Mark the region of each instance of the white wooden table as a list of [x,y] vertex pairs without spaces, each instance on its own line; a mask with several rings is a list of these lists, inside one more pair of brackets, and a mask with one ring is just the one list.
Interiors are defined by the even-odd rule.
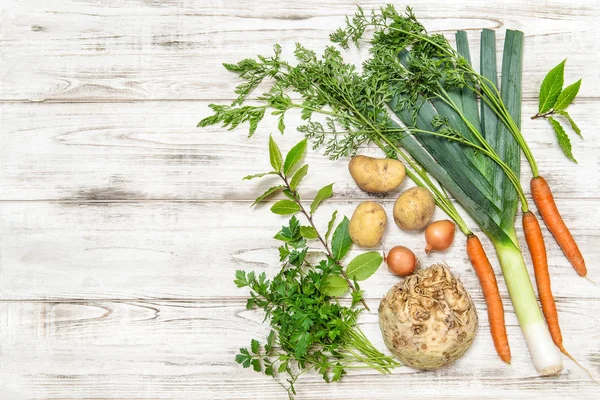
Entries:
[[[266,206],[250,209],[251,200],[272,182],[240,182],[244,175],[267,168],[266,138],[277,129],[275,120],[248,141],[244,130],[198,129],[194,125],[207,114],[210,101],[229,101],[236,80],[219,65],[270,51],[273,42],[280,42],[288,56],[296,40],[318,50],[326,46],[328,33],[354,10],[354,1],[204,0],[4,0],[0,6],[0,399],[283,399],[286,394],[275,381],[238,366],[233,360],[238,348],[268,333],[260,312],[244,310],[246,293],[233,285],[233,272],[239,268],[272,274],[278,269],[274,235],[284,220],[270,214]],[[600,280],[599,131],[600,1],[539,1],[412,0],[415,12],[433,32],[468,29],[473,49],[479,48],[478,30],[495,28],[501,41],[506,27],[526,32],[525,49],[523,127],[543,172],[554,188],[559,205],[585,255],[592,279]],[[316,374],[301,378],[298,398],[425,399],[434,398],[600,398],[600,389],[568,359],[560,376],[540,379],[532,366],[498,268],[498,278],[505,303],[513,363],[505,366],[496,356],[488,332],[485,305],[475,277],[467,261],[462,236],[456,244],[448,254],[427,257],[423,263],[446,260],[470,290],[479,310],[480,328],[472,349],[455,365],[435,372],[419,372],[403,367],[386,377],[373,372],[350,373],[341,384],[324,384]],[[550,236],[546,235],[551,263],[551,272],[566,346],[575,357],[600,377],[600,289],[575,274]],[[580,165],[570,164],[559,151],[548,123],[527,118],[535,112],[537,91],[546,71],[568,56],[567,82],[585,78],[572,114],[583,130],[585,141],[574,138],[574,151]],[[349,216],[360,199],[368,198],[351,181],[344,162],[331,163],[316,151],[306,156],[313,172],[306,181],[306,198],[326,183],[335,182],[335,195],[316,217],[322,227],[333,208]],[[382,268],[364,285],[371,308],[397,279]],[[390,225],[382,249],[401,243],[416,249],[423,247],[422,236],[404,234]],[[374,312],[362,317],[363,329],[379,348],[384,349]],[[292,131],[277,141],[288,149],[300,136]],[[396,196],[380,200],[389,209]],[[523,183],[531,177],[524,166]],[[368,9],[378,1],[362,1]]]

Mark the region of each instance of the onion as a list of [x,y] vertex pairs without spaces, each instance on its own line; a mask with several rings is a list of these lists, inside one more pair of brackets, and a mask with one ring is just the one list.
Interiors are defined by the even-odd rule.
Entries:
[[415,270],[417,266],[417,260],[415,254],[409,249],[403,246],[394,246],[388,253],[386,258],[386,262],[390,271],[394,274],[403,277],[412,274]]
[[455,225],[452,221],[446,220],[432,222],[426,229],[425,236],[427,244],[425,250],[428,255],[432,251],[443,251],[448,249],[453,243],[455,232]]

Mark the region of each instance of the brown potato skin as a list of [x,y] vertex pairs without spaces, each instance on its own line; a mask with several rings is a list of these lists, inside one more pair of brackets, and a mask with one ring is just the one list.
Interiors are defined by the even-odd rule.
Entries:
[[406,175],[406,171],[403,163],[397,160],[385,158],[381,159],[359,155],[352,158],[348,166],[350,174],[360,189],[367,192],[374,193],[386,193],[395,189],[402,183]]
[[401,229],[408,231],[420,230],[424,228],[430,220],[435,210],[435,201],[433,195],[426,189],[419,187],[414,187],[402,193],[395,202],[393,210],[394,220]]
[[375,202],[371,201],[366,201],[359,204],[352,215],[349,225],[349,233],[353,243],[364,248],[371,248],[377,246],[380,242],[384,234],[387,223],[387,217],[385,211],[382,206]]

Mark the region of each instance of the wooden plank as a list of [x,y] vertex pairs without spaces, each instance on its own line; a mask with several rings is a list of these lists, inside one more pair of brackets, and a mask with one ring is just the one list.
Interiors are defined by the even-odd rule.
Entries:
[[[251,210],[249,202],[82,202],[5,202],[0,204],[0,300],[108,299],[193,299],[211,297],[244,297],[247,291],[236,288],[233,282],[235,269],[243,269],[275,275],[279,269],[278,242],[272,238],[287,219],[270,213],[268,203]],[[399,244],[412,248],[425,266],[435,262],[445,261],[459,274],[475,298],[481,298],[478,281],[467,259],[464,244],[465,237],[458,232],[455,245],[447,253],[424,255],[424,234],[402,232],[393,222],[391,215],[394,199],[385,199],[380,201],[387,211],[389,221],[383,243],[376,250],[385,250]],[[594,266],[600,264],[599,232],[600,214],[580,211],[593,209],[598,200],[566,199],[559,202],[562,212],[581,248],[590,270],[589,277],[600,282],[599,272]],[[548,232],[545,232],[555,295],[560,298],[571,297],[600,299],[600,293],[595,286],[575,273]],[[398,280],[382,266],[378,272],[362,285],[370,298],[380,298]],[[357,201],[327,201],[317,212],[315,222],[320,229],[325,229],[333,209],[350,218]],[[498,263],[494,262],[499,277],[501,294],[508,298]],[[494,253],[489,242],[484,240],[490,258],[494,261]],[[434,219],[444,218],[443,213],[437,209]],[[346,262],[360,251],[352,250]]]
[[[248,345],[251,338],[264,339],[269,330],[262,322],[262,312],[245,310],[244,301],[220,299],[195,302],[115,302],[103,301],[40,303],[0,302],[0,341],[2,345],[0,355],[0,391],[4,398],[17,399],[182,399],[283,399],[286,392],[272,379],[240,367],[233,361],[239,347]],[[476,302],[481,316],[479,330],[472,347],[462,359],[447,368],[431,372],[420,372],[404,367],[395,370],[392,375],[384,376],[372,371],[352,371],[338,384],[325,384],[317,374],[306,374],[297,383],[298,399],[397,399],[399,387],[407,388],[402,398],[434,399],[444,392],[444,398],[459,399],[470,397],[481,399],[514,398],[532,399],[547,398],[594,398],[597,386],[569,360],[564,360],[565,370],[558,376],[545,379],[536,375],[512,310],[508,306],[507,315],[508,332],[513,356],[512,365],[505,365],[496,355],[489,335],[484,303],[480,299]],[[575,357],[597,375],[600,371],[600,355],[597,344],[600,339],[599,299],[559,299],[558,308],[564,328],[565,344]],[[361,328],[377,347],[384,350],[375,311],[360,316]]]
[[[328,34],[343,22],[343,16],[355,12],[355,1],[341,0],[326,3],[265,1],[257,8],[254,1],[242,0],[226,5],[221,1],[196,2],[176,0],[156,2],[105,0],[94,2],[36,0],[19,3],[19,8],[5,6],[0,41],[3,61],[0,66],[0,99],[5,101],[26,100],[89,101],[230,98],[236,80],[220,66],[222,62],[232,62],[261,53],[268,53],[276,41],[284,46],[286,58],[291,56],[296,41],[320,51],[328,42]],[[502,41],[504,28],[524,30],[527,36],[525,43],[524,98],[535,98],[545,73],[565,57],[569,58],[567,71],[571,81],[584,76],[580,96],[598,96],[594,90],[600,82],[593,63],[589,62],[590,52],[600,40],[595,24],[600,16],[600,4],[592,0],[580,1],[565,8],[561,2],[548,1],[533,3],[511,0],[483,4],[475,0],[452,0],[433,6],[426,0],[411,1],[417,14],[431,31],[449,32],[458,29],[469,29],[473,49],[478,48],[478,30],[485,28],[497,29]],[[378,1],[360,2],[367,9],[380,6]],[[352,52],[348,59],[358,62],[366,56]]]
[[[252,181],[240,181],[247,174],[268,170],[267,134],[277,131],[277,119],[269,115],[253,139],[247,140],[247,126],[230,132],[218,126],[201,129],[195,127],[198,121],[209,114],[208,102],[160,102],[117,104],[4,104],[0,113],[0,200],[147,200],[151,199],[186,200],[251,200],[273,184],[273,177]],[[550,181],[557,197],[597,198],[600,191],[600,182],[597,177],[600,136],[593,134],[597,130],[596,111],[600,102],[588,100],[574,103],[571,113],[583,131],[585,142],[572,133],[574,153],[580,165],[569,162],[558,147],[551,126],[547,121],[523,119],[523,131],[537,159],[540,170]],[[305,161],[310,164],[310,171],[305,183],[306,196],[312,196],[323,185],[336,181],[336,197],[345,199],[370,197],[358,189],[348,173],[346,160],[331,162],[318,151],[309,151]],[[294,130],[301,122],[298,113],[291,113],[287,120],[288,132],[283,136],[274,134],[283,149],[288,149],[302,137]],[[536,113],[536,102],[525,102],[523,116]],[[527,189],[531,169],[523,162],[523,184]],[[365,154],[382,156],[378,149],[370,149]]]

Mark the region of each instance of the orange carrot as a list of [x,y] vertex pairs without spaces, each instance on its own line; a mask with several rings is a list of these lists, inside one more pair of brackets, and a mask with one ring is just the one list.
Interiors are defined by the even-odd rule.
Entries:
[[511,359],[511,354],[506,331],[503,305],[500,296],[497,283],[493,269],[478,237],[472,234],[467,237],[467,251],[469,259],[478,277],[484,296],[487,305],[488,319],[493,340],[496,351],[500,358],[506,363],[510,363]]
[[547,227],[578,274],[585,277],[587,273],[587,269],[582,255],[578,247],[569,230],[565,224],[556,206],[552,193],[548,184],[544,178],[538,176],[531,179],[531,190],[533,199]]
[[587,372],[592,379],[596,382],[590,371],[577,362],[577,360],[568,353],[564,347],[562,335],[558,320],[558,315],[554,298],[552,293],[547,258],[546,249],[542,233],[538,220],[531,211],[527,211],[523,216],[522,220],[524,233],[533,263],[535,279],[542,310],[548,326],[553,341],[560,351],[568,357],[580,367]]
[[558,316],[555,302],[552,293],[547,259],[546,248],[540,226],[536,217],[530,210],[523,214],[522,220],[524,233],[533,263],[535,278],[543,313],[553,340],[559,349],[564,353],[563,341],[560,327],[558,321]]

